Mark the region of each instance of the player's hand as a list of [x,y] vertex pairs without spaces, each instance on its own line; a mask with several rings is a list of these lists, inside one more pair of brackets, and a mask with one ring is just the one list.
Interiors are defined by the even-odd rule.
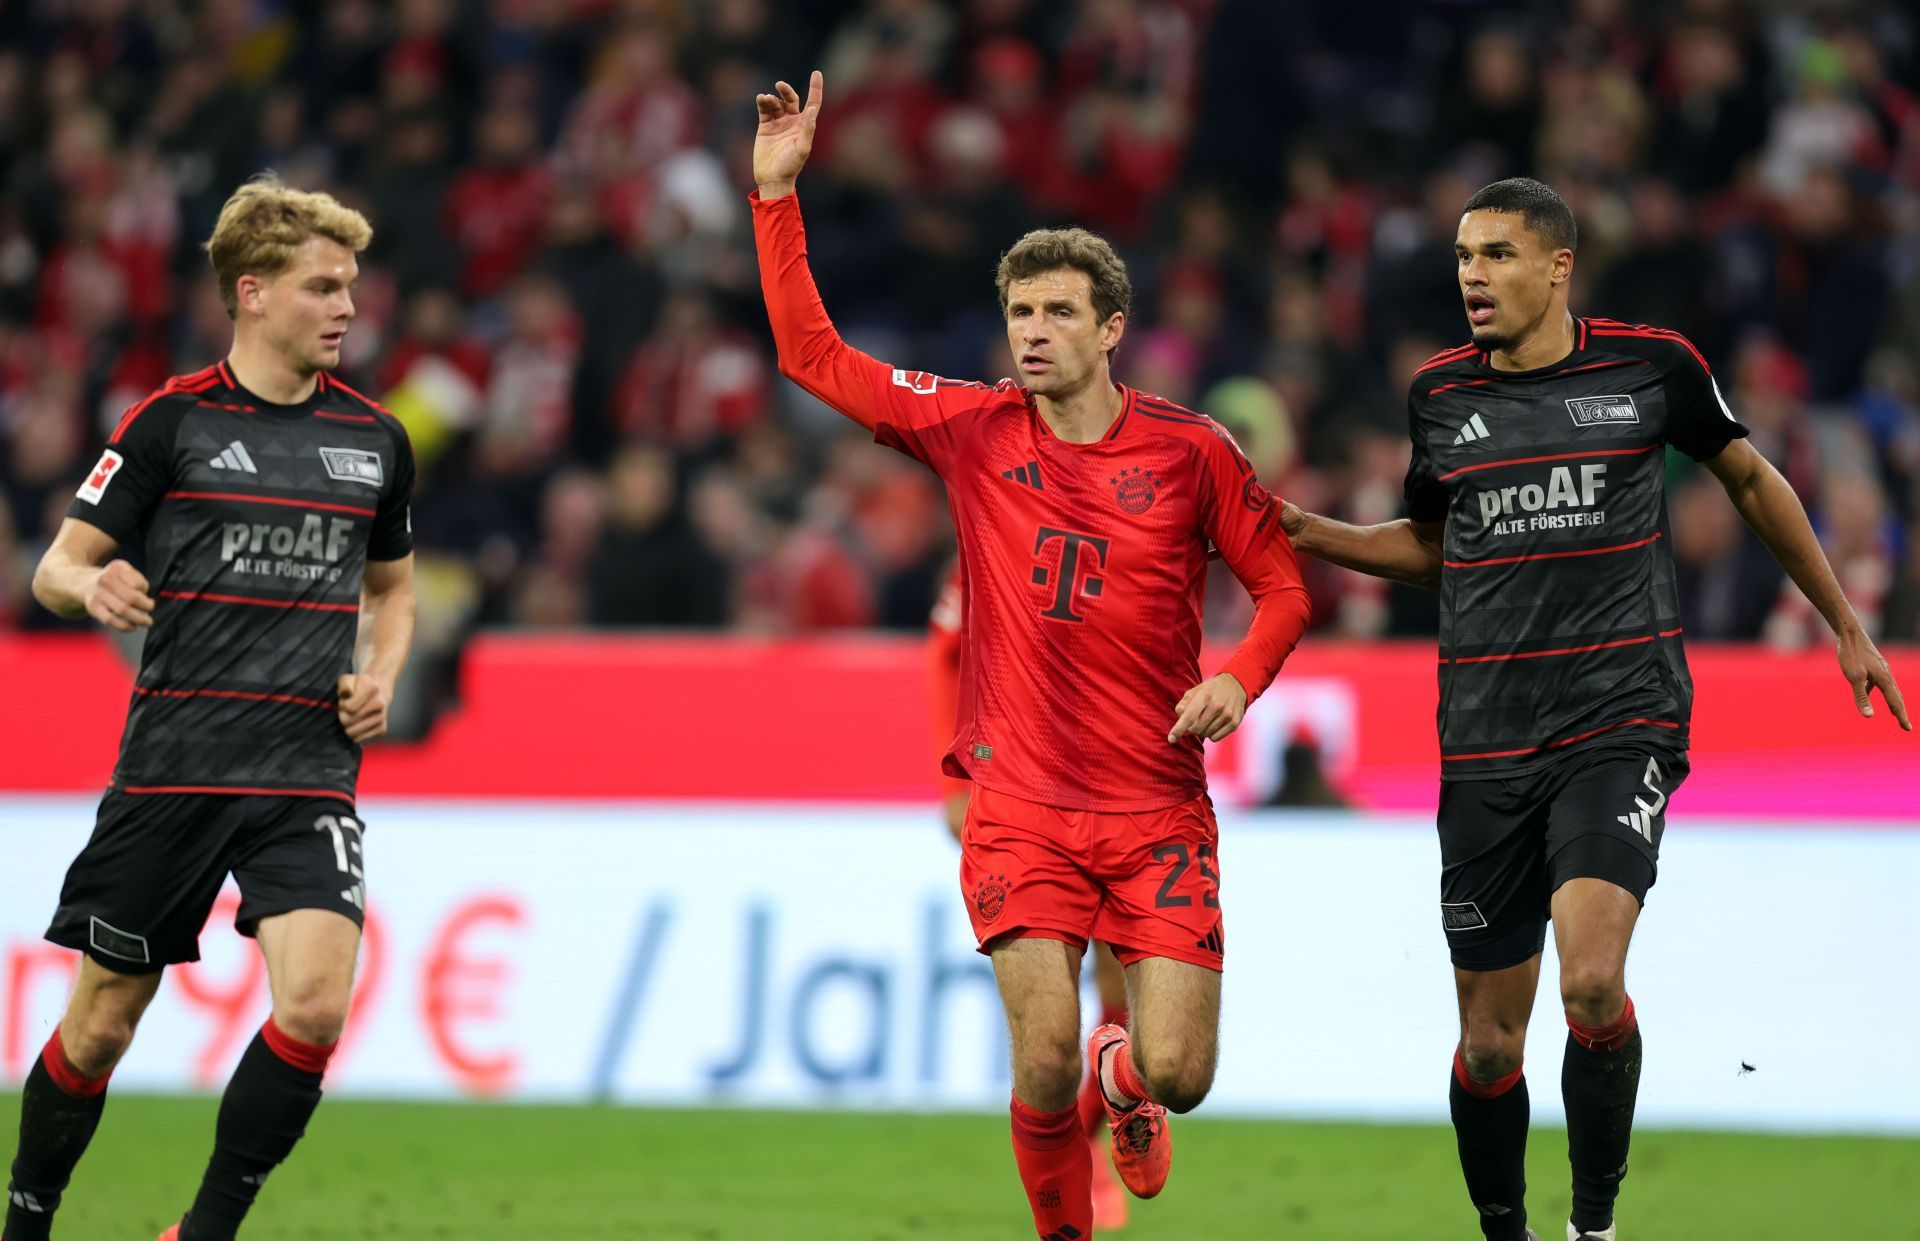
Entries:
[[1166,739],[1171,744],[1188,734],[1218,742],[1234,732],[1243,720],[1247,703],[1247,692],[1237,679],[1228,673],[1221,673],[1189,689],[1176,705],[1177,718]]
[[1912,731],[1912,725],[1901,694],[1887,661],[1863,630],[1853,627],[1839,637],[1837,644],[1837,657],[1844,675],[1853,687],[1856,705],[1862,716],[1872,718],[1875,713],[1871,700],[1872,689],[1877,687],[1903,730]]
[[151,626],[155,602],[149,595],[149,580],[124,559],[116,559],[101,568],[85,592],[84,601],[86,612],[98,622],[119,632],[132,632],[135,628]]
[[792,191],[797,177],[810,155],[824,92],[823,75],[816,69],[810,77],[807,97],[804,108],[795,89],[785,81],[777,81],[774,94],[758,94],[756,98],[759,121],[753,151],[753,172],[763,200],[783,197]]
[[382,735],[387,731],[389,698],[387,688],[366,675],[344,674],[338,680],[337,691],[339,720],[349,739],[357,743],[364,743]]
[[1290,539],[1298,537],[1307,524],[1309,516],[1307,512],[1291,502],[1283,500],[1281,510],[1281,527]]

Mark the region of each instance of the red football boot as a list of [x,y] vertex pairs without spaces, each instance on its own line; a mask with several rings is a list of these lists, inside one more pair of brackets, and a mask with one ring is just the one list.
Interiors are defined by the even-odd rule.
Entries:
[[[1171,1141],[1166,1109],[1144,1097],[1125,1110],[1116,1109],[1102,1091],[1112,1137],[1111,1147],[1116,1170],[1130,1192],[1143,1199],[1154,1197],[1164,1187],[1171,1165]],[[1089,1038],[1088,1058],[1098,1079],[1108,1055],[1131,1055],[1127,1031],[1115,1025],[1102,1025]]]
[[1128,1197],[1108,1155],[1108,1143],[1103,1135],[1089,1139],[1094,1167],[1092,1189],[1093,1217],[1097,1233],[1120,1230],[1127,1225],[1130,1213]]

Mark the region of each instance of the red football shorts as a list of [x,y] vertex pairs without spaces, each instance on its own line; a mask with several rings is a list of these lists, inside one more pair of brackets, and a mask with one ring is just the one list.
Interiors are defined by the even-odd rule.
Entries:
[[974,785],[961,840],[961,885],[981,952],[1002,938],[1055,938],[1084,947],[1090,938],[1111,945],[1123,966],[1148,957],[1165,957],[1220,971],[1223,960],[1217,825],[1209,797],[1201,796],[1178,806],[1143,812],[1103,812],[1054,808]]

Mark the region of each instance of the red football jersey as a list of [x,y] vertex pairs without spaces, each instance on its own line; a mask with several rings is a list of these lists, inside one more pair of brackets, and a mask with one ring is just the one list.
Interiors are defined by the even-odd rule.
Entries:
[[[960,698],[960,680],[964,641],[964,580],[960,563],[956,558],[947,574],[929,618],[928,643],[928,685],[933,735],[941,766],[954,735]],[[966,779],[947,774],[943,770],[940,785],[943,799],[969,789]]]
[[1159,809],[1189,801],[1205,790],[1200,738],[1167,743],[1179,698],[1200,680],[1201,603],[1211,543],[1260,604],[1253,632],[1227,667],[1253,697],[1265,689],[1306,626],[1306,593],[1275,502],[1224,428],[1204,416],[1121,386],[1122,411],[1101,441],[1078,445],[1054,437],[1029,392],[1010,381],[990,386],[894,368],[844,345],[824,313],[807,267],[798,203],[790,196],[754,205],[764,288],[784,374],[873,431],[876,439],[926,463],[945,481],[961,552],[966,594],[958,730],[944,765],[986,787],[1054,807],[1112,812]]

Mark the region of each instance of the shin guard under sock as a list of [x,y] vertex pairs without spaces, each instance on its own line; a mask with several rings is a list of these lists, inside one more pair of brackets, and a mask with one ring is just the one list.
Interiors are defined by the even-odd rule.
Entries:
[[1470,1196],[1479,1213],[1482,1232],[1487,1241],[1517,1241],[1525,1235],[1527,1218],[1524,1204],[1525,1182],[1524,1156],[1529,1123],[1529,1096],[1521,1067],[1494,1082],[1479,1082],[1470,1077],[1461,1054],[1456,1050],[1450,1084],[1450,1108],[1457,1139],[1460,1162]]
[[11,1171],[4,1224],[0,1231],[9,1241],[48,1241],[53,1217],[74,1170],[96,1131],[104,1106],[109,1074],[89,1078],[69,1062],[57,1027],[25,1080],[21,1102],[19,1143]]
[[270,1018],[244,1053],[222,1099],[217,1123],[215,1147],[199,1192],[182,1228],[181,1241],[231,1241],[270,1172],[286,1159],[302,1136],[321,1098],[323,1073],[334,1047],[304,1043],[284,1034]]
[[1039,1237],[1046,1241],[1075,1241],[1092,1235],[1092,1152],[1074,1106],[1053,1113],[1042,1113],[1014,1097],[1010,1100],[1012,1144],[1022,1184],[1027,1194]]
[[1584,1232],[1601,1232],[1612,1224],[1614,1203],[1627,1170],[1629,1147],[1642,1061],[1642,1042],[1633,1003],[1629,997],[1621,1017],[1607,1027],[1586,1027],[1569,1018],[1569,1035],[1563,1062],[1562,1087],[1568,1127],[1568,1147],[1572,1173],[1572,1225]]

